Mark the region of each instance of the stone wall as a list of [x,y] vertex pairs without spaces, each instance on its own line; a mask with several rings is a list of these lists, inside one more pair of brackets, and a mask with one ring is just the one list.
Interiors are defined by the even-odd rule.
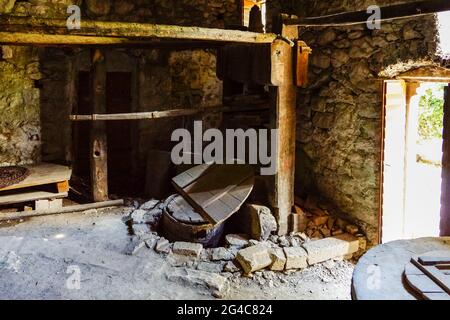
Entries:
[[38,50],[30,48],[20,47],[9,47],[3,46],[1,51],[0,62],[0,166],[20,164],[30,164],[40,159],[40,125],[39,102],[40,96],[39,89],[35,89],[35,81],[42,77],[39,71],[38,54]]
[[[364,25],[349,27],[327,28],[300,28],[300,38],[313,48],[309,73],[310,83],[308,88],[298,90],[298,126],[297,190],[298,194],[318,193],[336,206],[339,211],[353,220],[366,232],[372,244],[377,241],[380,198],[380,168],[382,97],[383,77],[391,78],[400,73],[417,67],[436,64],[437,29],[434,15],[420,18],[408,19],[382,23],[381,30],[370,30]],[[372,4],[394,4],[390,1],[337,1],[297,1],[294,8],[281,9],[313,16],[349,10],[361,10]]]
[[0,0],[0,12],[8,12],[17,15],[40,17],[64,18],[68,16],[66,12],[68,6],[73,4],[80,6],[82,13],[82,18],[97,20],[140,22],[152,23],[182,25],[189,25],[220,28],[228,26],[236,26],[241,24],[240,4],[240,0],[60,0],[56,1],[46,0],[32,0],[26,1]]
[[[0,61],[1,76],[0,109],[0,165],[37,162],[41,160],[69,164],[71,147],[71,124],[68,118],[76,102],[76,79],[78,71],[89,71],[88,50],[52,48],[38,49],[3,46],[3,57]],[[121,68],[132,73],[137,83],[136,96],[137,101],[135,111],[158,111],[182,107],[193,108],[220,105],[222,97],[222,85],[215,75],[215,63],[216,55],[214,50],[167,50],[110,49],[108,63],[110,72]],[[118,0],[61,0],[57,1],[43,0],[17,1],[0,0],[0,13],[7,13],[15,15],[66,19],[68,5],[75,4],[81,6],[82,18],[99,20],[132,21],[151,23],[186,25],[221,28],[238,26],[241,22],[240,0],[142,0],[138,1]],[[141,121],[136,123],[138,127],[138,161],[144,170],[148,149],[170,149],[170,137],[173,130],[184,125],[182,119],[163,119],[156,121]],[[217,126],[220,119],[215,115],[207,115],[206,119],[210,126]],[[130,66],[125,66],[125,61],[129,61]]]

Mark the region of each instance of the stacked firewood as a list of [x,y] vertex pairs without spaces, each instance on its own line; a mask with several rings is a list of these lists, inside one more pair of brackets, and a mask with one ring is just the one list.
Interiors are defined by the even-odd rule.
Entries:
[[358,227],[341,218],[337,217],[330,213],[328,209],[324,205],[318,204],[317,198],[310,195],[304,200],[300,198],[296,198],[295,211],[292,216],[293,231],[304,233],[311,239],[317,239],[328,238],[328,237],[341,235],[345,233],[349,233],[353,235],[359,235],[360,231]]

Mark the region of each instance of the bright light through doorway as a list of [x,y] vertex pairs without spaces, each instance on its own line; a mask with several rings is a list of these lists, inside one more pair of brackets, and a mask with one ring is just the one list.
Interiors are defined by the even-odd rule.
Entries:
[[440,228],[441,194],[442,182],[442,148],[444,89],[445,83],[409,82],[393,80],[386,82],[385,127],[383,183],[382,243],[395,240],[439,236]]
[[416,95],[412,97],[410,105],[407,148],[407,156],[405,202],[405,238],[415,238],[433,236],[439,236],[439,231],[441,203],[442,146],[444,90],[444,84],[434,83],[422,83],[418,89]]
[[439,13],[438,14],[439,27],[440,49],[443,55],[450,55],[450,11]]

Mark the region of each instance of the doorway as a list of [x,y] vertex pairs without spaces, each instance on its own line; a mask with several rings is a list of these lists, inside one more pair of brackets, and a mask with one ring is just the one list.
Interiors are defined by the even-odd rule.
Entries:
[[[130,196],[134,193],[132,174],[132,167],[131,162],[133,149],[132,136],[132,126],[130,121],[107,121],[108,164],[108,187],[110,195],[125,196]],[[129,72],[107,72],[106,83],[106,113],[125,113],[132,112],[132,74]],[[89,191],[84,193],[91,194],[90,161],[90,144],[91,122],[74,122],[74,157],[73,172],[76,177],[82,183],[76,183],[87,187]],[[92,114],[92,103],[90,97],[90,72],[79,72],[78,77],[78,114]]]
[[435,237],[440,235],[441,214],[442,210],[441,202],[443,182],[444,108],[445,103],[444,94],[447,84],[436,82],[424,82],[399,80],[385,82],[385,122],[384,141],[382,221],[382,243],[400,239],[407,239],[425,237]]

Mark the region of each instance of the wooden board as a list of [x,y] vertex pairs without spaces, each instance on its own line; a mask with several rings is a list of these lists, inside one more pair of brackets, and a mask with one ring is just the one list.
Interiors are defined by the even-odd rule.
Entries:
[[5,195],[0,195],[0,205],[4,205],[20,203],[35,201],[39,200],[52,199],[57,199],[64,198],[68,196],[68,192],[58,193],[54,193],[42,191],[31,190],[19,193],[13,193],[9,192]]
[[254,180],[253,170],[250,166],[244,165],[202,165],[191,169],[174,178],[172,181],[176,189],[186,200],[191,205],[206,219],[212,223],[219,224],[227,219],[240,208],[250,194],[253,188]]
[[[450,258],[450,251],[437,251],[435,252],[431,252],[421,256],[415,256],[411,258],[411,260],[405,267],[404,275],[405,281],[415,292],[417,294],[424,299],[431,300],[450,300],[450,290],[449,286],[450,282],[450,273],[444,269],[445,265],[440,263],[447,262]],[[448,270],[450,271],[450,265],[447,265]],[[424,265],[421,261],[422,261],[426,264]]]
[[418,260],[421,264],[426,266],[438,264],[450,264],[450,256],[445,257],[427,256],[422,256],[418,258]]
[[42,163],[38,165],[24,166],[30,170],[30,173],[28,177],[19,183],[9,186],[0,190],[1,191],[12,190],[30,187],[49,184],[62,182],[70,180],[72,171],[69,167],[47,163]]
[[152,44],[159,44],[164,40],[195,41],[199,41],[211,43],[270,43],[276,38],[276,34],[266,34],[242,31],[195,27],[189,27],[170,25],[162,25],[142,23],[97,21],[81,20],[81,30],[67,30],[66,19],[48,19],[33,17],[23,17],[4,15],[0,15],[0,44],[22,44],[45,45],[101,45]]

